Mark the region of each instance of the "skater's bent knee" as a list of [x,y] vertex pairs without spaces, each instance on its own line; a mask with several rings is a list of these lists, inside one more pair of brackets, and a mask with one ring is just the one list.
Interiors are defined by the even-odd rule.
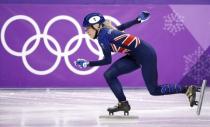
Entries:
[[154,96],[158,96],[163,94],[159,91],[161,90],[155,89],[151,89],[153,90],[149,90],[150,95]]
[[155,96],[159,96],[160,94],[155,93],[157,92],[150,92],[149,91],[150,95]]

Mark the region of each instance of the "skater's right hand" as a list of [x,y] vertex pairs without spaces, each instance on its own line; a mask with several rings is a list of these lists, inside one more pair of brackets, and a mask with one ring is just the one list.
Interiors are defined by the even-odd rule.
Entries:
[[146,21],[150,18],[150,13],[146,11],[142,11],[138,16],[137,19],[139,23],[142,23]]
[[82,68],[86,68],[88,66],[89,62],[87,60],[83,59],[76,59],[78,60],[74,61],[74,63],[77,67]]

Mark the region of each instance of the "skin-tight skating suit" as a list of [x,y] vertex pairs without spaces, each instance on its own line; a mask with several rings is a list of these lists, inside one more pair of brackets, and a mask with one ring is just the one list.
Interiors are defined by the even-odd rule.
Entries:
[[[163,84],[159,85],[158,83],[157,60],[156,52],[155,51],[151,45],[135,36],[122,32],[124,30],[138,23],[138,21],[134,20],[121,25],[116,27],[118,29],[101,28],[98,34],[98,41],[102,49],[104,56],[105,57],[101,60],[97,61],[90,61],[89,65],[87,65],[91,67],[94,66],[100,66],[110,64],[112,61],[111,52],[118,52],[123,53],[126,55],[114,62],[110,67],[104,74],[104,76],[109,86],[117,98],[119,102],[123,101],[127,101],[123,91],[120,81],[118,80],[118,76],[128,73],[129,73],[137,69],[141,68],[144,81],[148,90],[151,95],[164,95],[168,94],[185,93],[187,89],[183,86],[175,84]],[[132,77],[134,78],[138,78],[138,76],[136,77]]]

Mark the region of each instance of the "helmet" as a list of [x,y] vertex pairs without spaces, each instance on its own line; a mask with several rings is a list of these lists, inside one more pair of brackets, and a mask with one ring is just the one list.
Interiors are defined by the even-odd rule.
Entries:
[[98,23],[101,24],[106,21],[105,20],[105,19],[103,15],[99,13],[91,13],[87,15],[86,15],[83,21],[83,27],[86,27],[91,26]]

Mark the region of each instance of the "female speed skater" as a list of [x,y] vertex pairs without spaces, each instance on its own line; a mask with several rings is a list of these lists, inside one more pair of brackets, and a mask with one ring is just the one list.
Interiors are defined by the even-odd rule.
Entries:
[[111,64],[112,60],[111,52],[116,52],[123,53],[126,55],[114,62],[110,67],[104,74],[106,81],[119,102],[116,106],[106,109],[112,116],[114,112],[120,111],[124,111],[124,115],[128,115],[131,108],[128,101],[127,101],[122,88],[120,81],[118,80],[118,76],[128,73],[130,73],[135,70],[141,68],[144,81],[148,90],[150,94],[156,96],[163,95],[176,94],[181,93],[186,94],[190,102],[190,106],[196,105],[195,99],[196,95],[197,88],[194,86],[183,86],[175,84],[166,84],[158,85],[157,59],[156,53],[153,47],[149,44],[143,40],[137,37],[130,34],[124,32],[124,30],[136,24],[142,23],[148,20],[150,16],[150,13],[146,11],[143,11],[133,20],[127,22],[121,25],[114,27],[110,22],[106,20],[102,14],[98,13],[90,13],[84,17],[83,26],[86,30],[87,34],[93,39],[97,39],[102,49],[104,56],[103,60],[93,61],[88,61],[84,59],[78,59],[75,61],[75,65],[81,68],[106,65]]

